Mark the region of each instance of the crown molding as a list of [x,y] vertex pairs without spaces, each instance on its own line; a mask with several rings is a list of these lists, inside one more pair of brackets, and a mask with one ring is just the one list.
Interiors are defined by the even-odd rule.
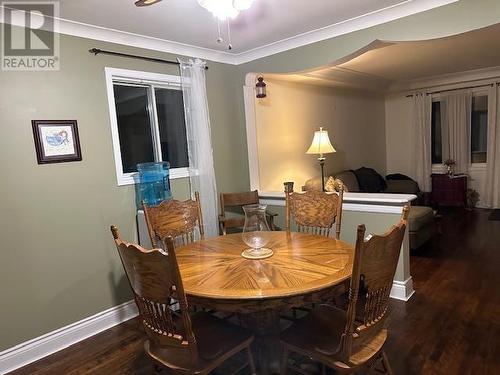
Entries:
[[317,82],[325,81],[334,87],[337,86],[342,86],[354,89],[360,89],[364,91],[381,92],[385,92],[392,82],[391,80],[371,74],[358,71],[338,66],[332,66],[327,74],[323,71],[315,72],[308,72],[298,75],[311,79],[319,80]]
[[[235,65],[235,60],[234,55],[227,52],[210,49],[158,38],[93,25],[64,19],[60,18],[56,18],[58,22],[56,25],[56,32],[61,34],[84,38],[123,45],[156,51],[199,58],[222,63]],[[43,23],[43,16],[35,14],[31,16],[35,19],[33,20]],[[17,19],[13,19],[12,25],[24,27],[24,23],[17,22]],[[0,11],[6,7],[0,5]],[[0,21],[4,21],[1,16]]]
[[234,55],[227,52],[210,49],[177,42],[128,32],[96,26],[63,19],[60,19],[60,33],[63,34],[114,43],[145,49],[204,59],[211,61],[235,65]]
[[498,82],[500,79],[500,66],[496,66],[494,67],[490,67],[440,75],[428,77],[420,79],[398,82],[394,83],[388,90],[388,95],[408,94],[414,92],[412,91],[427,89],[427,90],[436,89],[454,88],[462,86],[466,84],[491,84],[492,81]]
[[460,0],[406,0],[394,5],[346,20],[315,30],[236,54],[177,42],[113,29],[63,19],[59,19],[59,33],[79,37],[124,45],[156,51],[200,58],[216,62],[234,65],[238,65],[313,43],[371,27],[435,8],[459,1]]

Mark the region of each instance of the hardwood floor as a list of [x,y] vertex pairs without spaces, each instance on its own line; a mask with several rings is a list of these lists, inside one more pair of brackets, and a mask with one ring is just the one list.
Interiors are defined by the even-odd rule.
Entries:
[[398,374],[500,374],[500,221],[488,221],[489,211],[483,210],[468,211],[456,210],[448,213],[443,220],[443,234],[428,245],[413,253],[411,259],[411,269],[416,293],[408,303],[394,302],[390,320],[387,350],[392,365]]
[[[391,300],[392,310],[389,323],[389,337],[386,350],[395,374],[500,374],[500,221],[488,221],[489,211],[482,210],[468,211],[458,210],[447,213],[443,220],[443,234],[411,255],[411,265],[416,293],[408,303]],[[11,373],[11,375],[86,374],[152,374],[152,367],[142,350],[144,336],[138,320],[134,319],[44,359]],[[221,369],[220,374],[228,373]]]

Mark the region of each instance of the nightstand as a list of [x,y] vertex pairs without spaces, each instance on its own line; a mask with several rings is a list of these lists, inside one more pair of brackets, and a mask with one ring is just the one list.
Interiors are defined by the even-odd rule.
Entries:
[[465,207],[467,200],[466,196],[467,192],[467,175],[458,175],[450,176],[446,174],[431,174],[432,182],[432,188],[431,199],[433,203],[439,206],[452,206]]

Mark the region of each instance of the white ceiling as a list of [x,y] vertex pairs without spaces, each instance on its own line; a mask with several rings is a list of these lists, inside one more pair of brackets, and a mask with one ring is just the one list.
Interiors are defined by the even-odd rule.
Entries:
[[330,65],[292,74],[274,75],[270,77],[277,79],[314,84],[342,87],[360,88],[375,91],[388,91],[409,89],[415,87],[420,82],[458,73],[476,71],[500,66],[500,23],[488,27],[439,39],[403,42],[393,42],[375,41],[368,46],[350,56]]
[[[229,51],[226,44],[217,44],[217,21],[208,11],[198,5],[196,0],[164,0],[151,6],[138,8],[134,4],[134,0],[60,0],[61,33],[126,44],[134,46],[210,59],[216,61],[238,64],[286,50],[393,20],[454,2],[459,0],[255,0],[251,8],[243,12],[236,18],[230,21],[233,50]],[[226,27],[222,27],[224,35]]]
[[[217,23],[215,18],[206,10],[198,5],[196,0],[164,0],[152,6],[137,8],[132,0],[62,0],[60,10],[62,18],[94,25],[177,42],[215,50],[226,50],[226,46],[217,42]],[[230,21],[233,49],[230,53],[240,53],[330,25],[369,13],[404,2],[400,0],[315,0],[311,1],[301,0],[255,0],[251,8]],[[225,25],[221,25],[225,35]]]
[[500,24],[453,36],[431,40],[388,43],[382,48],[376,48],[338,66],[342,68],[357,72],[362,72],[371,76],[379,77],[393,81],[409,81],[428,77],[486,68],[500,65]]

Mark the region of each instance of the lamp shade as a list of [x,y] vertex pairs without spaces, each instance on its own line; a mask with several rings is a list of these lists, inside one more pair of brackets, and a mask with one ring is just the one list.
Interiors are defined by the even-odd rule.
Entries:
[[320,155],[328,153],[332,153],[336,152],[329,139],[328,132],[321,127],[320,127],[319,131],[315,131],[313,139],[310,147],[306,152],[306,154],[320,154]]

